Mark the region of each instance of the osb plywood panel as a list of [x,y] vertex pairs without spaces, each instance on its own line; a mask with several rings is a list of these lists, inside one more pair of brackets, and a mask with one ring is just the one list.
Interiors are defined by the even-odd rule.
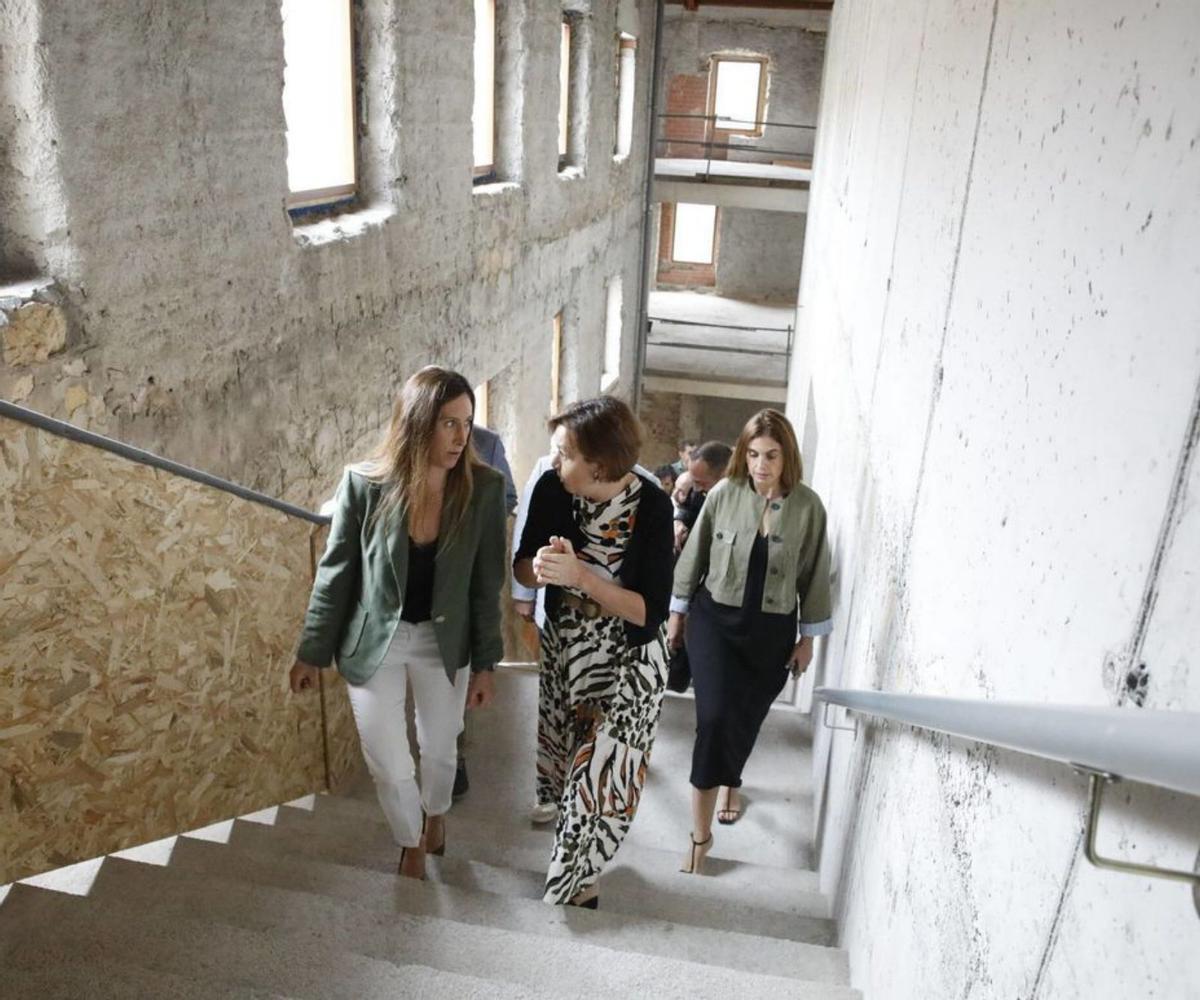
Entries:
[[[286,677],[311,578],[309,523],[212,489],[0,418],[0,883],[197,827],[303,795],[326,786],[320,698],[290,696]],[[342,683],[327,671],[325,698],[333,776],[351,767],[358,749]]]

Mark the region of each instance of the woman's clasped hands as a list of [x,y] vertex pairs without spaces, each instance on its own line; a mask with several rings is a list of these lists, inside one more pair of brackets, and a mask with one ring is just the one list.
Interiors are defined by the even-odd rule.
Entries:
[[538,585],[552,585],[577,589],[581,589],[583,575],[586,571],[575,554],[571,540],[558,536],[550,536],[549,544],[539,549],[533,559],[533,569]]

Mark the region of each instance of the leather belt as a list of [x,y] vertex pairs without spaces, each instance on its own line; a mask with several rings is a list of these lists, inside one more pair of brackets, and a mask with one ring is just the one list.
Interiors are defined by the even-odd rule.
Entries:
[[579,610],[583,618],[590,620],[600,617],[603,613],[600,605],[595,601],[586,597],[580,597],[568,591],[563,591],[561,598],[562,606]]

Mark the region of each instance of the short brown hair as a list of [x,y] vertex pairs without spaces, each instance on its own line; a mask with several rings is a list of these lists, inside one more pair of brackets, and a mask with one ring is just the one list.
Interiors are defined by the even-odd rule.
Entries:
[[579,452],[585,460],[598,466],[600,479],[611,482],[620,479],[632,469],[638,458],[642,439],[639,421],[625,403],[611,396],[605,395],[572,404],[548,421],[551,432],[562,426],[566,428]]
[[775,440],[781,447],[783,462],[780,485],[785,493],[790,491],[803,480],[803,465],[794,431],[785,414],[770,408],[757,411],[746,423],[737,441],[726,472],[727,479],[742,482],[749,480],[747,455],[750,443],[754,438],[765,437]]

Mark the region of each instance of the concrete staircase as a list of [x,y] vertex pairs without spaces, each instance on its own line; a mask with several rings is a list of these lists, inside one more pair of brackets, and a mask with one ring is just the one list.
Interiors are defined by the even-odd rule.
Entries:
[[850,1000],[847,963],[808,861],[807,721],[789,713],[772,713],[747,776],[747,811],[740,824],[719,830],[705,877],[684,876],[676,871],[687,841],[687,771],[693,715],[690,700],[669,699],[641,811],[627,841],[602,880],[599,911],[547,906],[539,900],[552,832],[529,825],[536,679],[516,673],[500,676],[500,705],[471,721],[471,793],[450,813],[446,858],[430,860],[427,883],[397,878],[397,853],[365,776],[339,795],[320,795],[93,863],[77,895],[29,884],[13,885],[0,905],[0,995],[6,998],[394,997],[564,998],[568,997],[767,998]]

